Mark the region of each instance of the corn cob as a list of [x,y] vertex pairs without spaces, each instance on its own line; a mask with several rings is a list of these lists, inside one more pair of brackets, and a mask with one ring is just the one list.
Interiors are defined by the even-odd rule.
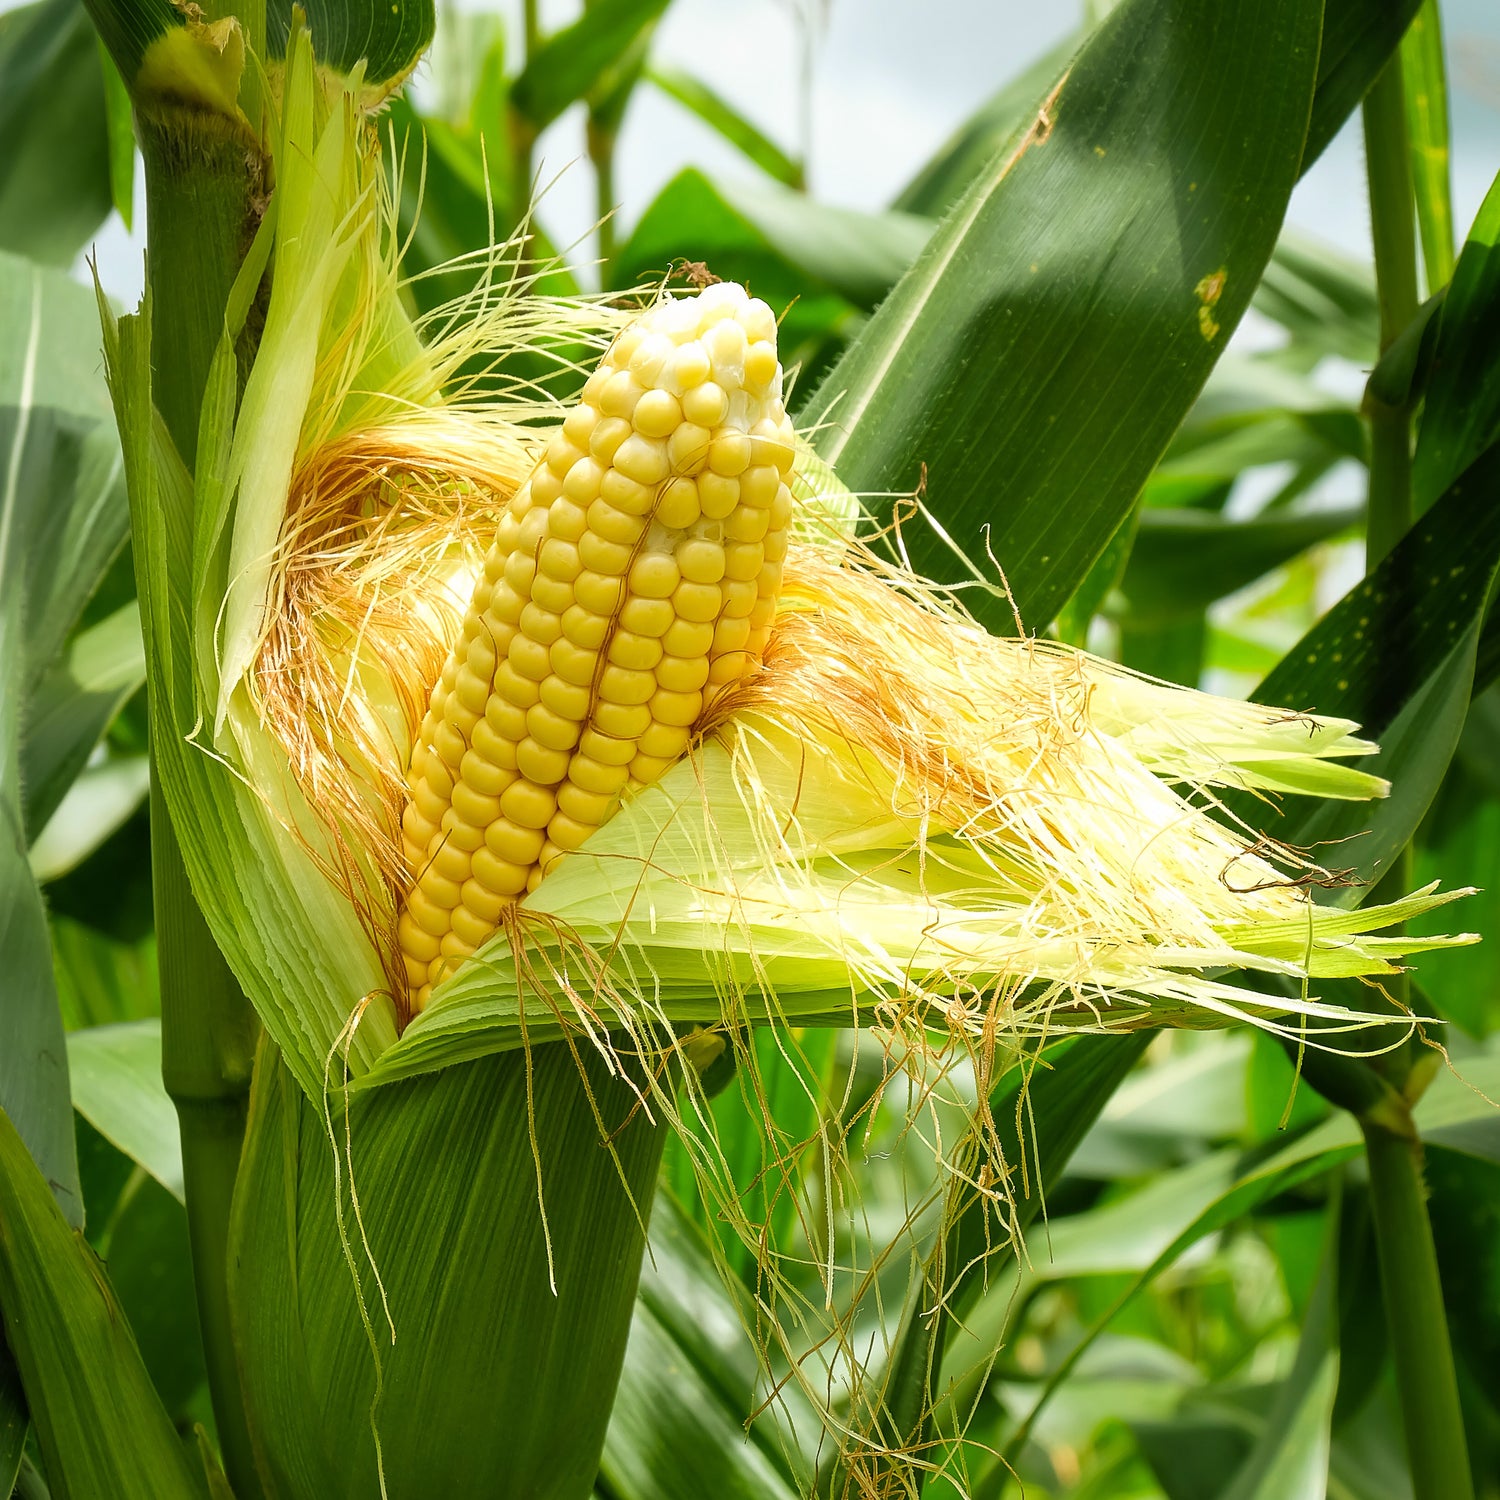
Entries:
[[534,888],[553,861],[582,844],[631,791],[654,781],[686,751],[696,724],[718,694],[743,678],[761,655],[776,606],[792,508],[793,433],[785,415],[772,311],[735,284],[721,282],[692,297],[665,300],[621,333],[501,521],[457,642],[434,691],[411,761],[402,834],[412,885],[398,924],[411,1010],[421,1010],[434,984],[495,932],[505,908]]

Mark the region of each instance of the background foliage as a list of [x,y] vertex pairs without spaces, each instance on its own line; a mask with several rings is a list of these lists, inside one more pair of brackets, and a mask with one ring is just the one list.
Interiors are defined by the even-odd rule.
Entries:
[[[804,163],[700,80],[652,59],[660,4],[595,0],[562,32],[508,31],[489,13],[446,15],[426,102],[390,101],[412,304],[425,311],[463,289],[468,271],[438,267],[524,226],[534,254],[553,254],[546,205],[528,222],[539,133],[581,100],[601,213],[614,205],[615,144],[631,100],[653,89],[711,126],[744,157],[739,178],[686,168],[629,224],[608,220],[547,278],[552,289],[629,288],[691,261],[748,284],[779,312],[798,415],[853,487],[887,499],[919,493],[960,551],[1003,564],[1012,599],[980,587],[972,606],[994,629],[1048,629],[1154,674],[1362,719],[1380,739],[1391,802],[1316,821],[1289,804],[1270,831],[1301,840],[1351,838],[1349,862],[1374,878],[1410,843],[1414,878],[1480,886],[1462,919],[1488,941],[1423,958],[1412,999],[1443,1021],[1451,1060],[1415,1110],[1476,1490],[1500,1497],[1500,1117],[1500,895],[1500,650],[1488,603],[1500,549],[1500,188],[1455,246],[1437,6],[1427,3],[1399,52],[1427,306],[1382,360],[1381,306],[1370,267],[1281,229],[1287,194],[1368,89],[1418,7],[1295,0],[1217,6],[1140,0],[1010,80],[881,213],[835,208],[806,193]],[[1037,1149],[1030,1256],[971,1268],[965,1217],[938,1235],[942,1180],[911,1094],[886,1088],[880,1047],[810,1030],[785,1049],[760,1044],[773,1125],[732,1080],[714,1105],[749,1205],[808,1273],[782,1297],[818,1302],[821,1243],[894,1247],[855,1323],[888,1406],[843,1413],[909,1448],[903,1481],[933,1494],[1002,1495],[1015,1473],[1036,1496],[1400,1500],[1410,1493],[1359,1133],[1338,1089],[1262,1034],[1171,1034],[1065,1045],[1031,1079]],[[132,212],[129,105],[76,0],[43,0],[0,18],[0,591],[0,661],[10,713],[0,754],[5,1110],[104,1263],[145,1372],[176,1435],[213,1425],[191,1285],[177,1125],[160,1085],[141,653],[118,459],[100,379],[92,299],[61,274],[114,206]],[[671,1146],[597,1492],[610,1500],[835,1492],[849,1478],[786,1373],[821,1356],[793,1340],[768,1375],[756,1365],[757,1266],[697,1195],[682,1151]],[[1363,502],[1328,500],[1327,477],[1370,464],[1370,405],[1324,378],[1331,366],[1373,370],[1374,403],[1419,418],[1412,470],[1416,525],[1376,573],[1325,614],[1367,518]],[[38,1447],[12,1362],[0,1345],[0,1494],[61,1492],[61,1457]],[[796,1199],[781,1171],[844,1093],[868,1104],[844,1164]],[[912,555],[936,577],[958,576],[938,530],[915,529]],[[932,1082],[955,1108],[976,1084],[957,1071]],[[1075,52],[1065,110],[1037,110]],[[1229,345],[1247,307],[1272,336]],[[1015,1075],[992,1082],[997,1107],[1016,1098]],[[0,1217],[41,1211],[0,1197]],[[929,1317],[940,1284],[954,1316]]]

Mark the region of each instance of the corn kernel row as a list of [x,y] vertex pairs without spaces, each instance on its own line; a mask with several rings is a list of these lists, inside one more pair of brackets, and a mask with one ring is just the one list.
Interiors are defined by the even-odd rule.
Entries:
[[772,311],[726,282],[687,298],[665,300],[621,333],[501,521],[457,642],[434,692],[412,759],[402,831],[412,884],[398,923],[411,1009],[422,1009],[434,984],[493,934],[506,906],[534,888],[553,861],[581,845],[632,790],[651,783],[682,756],[707,706],[760,659],[774,614],[792,509],[793,432],[785,416]]

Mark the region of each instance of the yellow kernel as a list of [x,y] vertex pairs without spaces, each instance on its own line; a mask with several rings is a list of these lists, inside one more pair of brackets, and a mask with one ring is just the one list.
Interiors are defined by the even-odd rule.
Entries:
[[749,670],[753,664],[750,654],[742,649],[727,652],[715,659],[710,668],[709,680],[711,687],[721,687],[727,684],[739,681]]
[[493,895],[506,896],[518,895],[524,888],[527,872],[525,868],[500,859],[486,848],[476,851],[474,862],[474,880],[485,890]]
[[655,677],[650,671],[638,670],[607,664],[600,676],[598,690],[600,699],[604,702],[620,705],[644,704],[650,699],[657,686]]
[[638,754],[632,762],[630,768],[632,779],[642,785],[648,785],[659,779],[675,763],[675,759],[652,757]]
[[772,527],[780,531],[789,525],[793,512],[793,499],[789,487],[783,483],[779,486],[770,511]]
[[419,886],[410,893],[407,903],[407,912],[419,928],[431,937],[440,939],[449,931],[451,924],[447,910],[432,903]]
[[477,881],[471,879],[464,887],[464,904],[453,912],[453,936],[476,950],[494,935],[500,914],[507,902],[504,898],[493,895]]
[[704,584],[717,583],[724,575],[725,563],[723,546],[703,539],[690,539],[679,543],[675,553],[677,563],[683,578],[693,583]]
[[495,692],[509,703],[523,709],[528,708],[538,699],[535,681],[520,674],[508,659],[497,668],[495,680]]
[[500,814],[499,795],[488,795],[460,780],[454,787],[451,803],[453,812],[465,823],[474,828],[482,830]]
[[722,387],[712,380],[706,380],[685,393],[680,403],[686,420],[703,428],[713,428],[723,421],[728,409],[727,397]]
[[534,601],[528,603],[522,613],[520,628],[522,633],[529,638],[549,645],[561,635],[562,627],[560,618],[554,613],[539,606]]
[[591,456],[584,456],[579,459],[568,472],[563,484],[563,497],[585,508],[597,497],[604,472],[603,466]]
[[663,640],[663,650],[674,657],[687,658],[706,655],[711,648],[715,626],[710,622],[696,622],[678,618],[667,632]]
[[590,727],[584,731],[580,741],[580,754],[575,756],[575,764],[580,760],[586,760],[601,764],[611,770],[627,767],[634,752],[633,744],[599,732],[596,728]]
[[652,599],[664,599],[672,595],[678,585],[680,576],[676,561],[671,555],[663,553],[646,553],[637,557],[630,570],[629,585],[632,594]]
[[645,529],[645,523],[640,515],[623,512],[601,498],[591,505],[588,512],[588,522],[590,530],[610,542],[632,546],[638,542]]
[[602,486],[604,472],[608,472],[615,454],[621,444],[633,431],[632,422],[624,417],[604,417],[595,427],[588,445],[590,456],[601,467],[600,482]]
[[537,576],[531,590],[532,601],[550,612],[560,616],[572,605],[574,598],[573,584],[563,579],[556,579],[544,573]]
[[[513,742],[525,732],[525,713],[529,704],[518,704],[506,695],[498,693],[490,699],[483,724],[485,729],[504,740]],[[489,754],[480,741],[480,726],[476,725],[474,733],[474,743],[481,753]],[[528,695],[531,702],[535,701],[535,684],[526,681],[526,686],[530,691]]]
[[768,591],[758,598],[749,615],[752,631],[752,640],[756,631],[769,626],[774,619],[777,601],[773,591]]
[[[585,791],[611,796],[623,789],[628,779],[627,761],[617,764],[607,764],[587,755],[575,754],[569,766],[568,780],[572,785]],[[562,789],[558,793],[559,806],[566,811]]]
[[[416,958],[407,950],[402,942],[403,951],[402,955],[408,989],[418,993],[425,988],[429,966],[427,961]],[[413,930],[419,931],[413,925]]]
[[730,541],[746,543],[762,542],[771,528],[771,515],[767,510],[753,508],[747,505],[741,505],[725,520],[725,536]]
[[575,543],[557,538],[549,538],[542,546],[539,557],[539,567],[549,576],[571,582],[575,581],[583,565],[580,560],[579,548]]
[[765,341],[774,343],[777,332],[776,317],[770,306],[761,298],[750,298],[737,314],[739,320],[748,338],[756,342]]
[[432,743],[442,760],[456,769],[468,747],[463,736],[446,720],[437,726]]
[[702,711],[702,695],[701,691],[679,692],[661,689],[652,696],[649,704],[652,717],[655,722],[671,725],[688,726],[695,722]]
[[429,868],[448,880],[461,884],[468,877],[471,866],[471,853],[457,847],[450,842],[442,844],[434,853],[429,864]]
[[736,581],[754,580],[758,577],[764,562],[764,549],[759,542],[731,542],[725,545],[725,576],[731,580]]
[[485,797],[497,797],[514,778],[514,772],[497,765],[487,759],[481,754],[472,749],[464,757],[460,769],[464,785]]
[[708,465],[713,472],[728,477],[736,477],[745,471],[750,464],[751,448],[749,437],[742,433],[730,431],[722,433],[709,444]]
[[549,647],[545,643],[519,635],[511,644],[508,663],[519,675],[534,682],[540,682],[549,672]]
[[562,478],[582,454],[580,449],[571,442],[563,433],[559,432],[550,440],[546,452],[546,461],[548,466],[557,477]]
[[497,662],[497,650],[494,640],[484,627],[482,621],[476,621],[476,630],[468,645],[465,660],[470,671],[486,682],[492,679]]
[[598,664],[598,652],[580,648],[565,639],[553,644],[550,653],[551,671],[565,682],[578,686],[587,686],[592,683]]
[[688,658],[667,656],[658,665],[655,673],[659,687],[674,693],[690,693],[701,689],[708,680],[709,661],[706,655]]
[[692,422],[683,422],[668,437],[667,446],[668,458],[672,472],[676,474],[692,474],[701,469],[709,454],[710,434],[707,427]]
[[[559,813],[581,824],[597,828],[612,812],[616,794],[587,791],[570,779],[558,788],[557,796]],[[548,829],[549,836],[554,842],[558,842],[554,827],[555,819]]]
[[412,790],[413,803],[424,820],[435,828],[448,808],[448,798],[435,792],[425,780],[416,783]]
[[451,931],[440,940],[440,953],[450,959],[443,970],[447,974],[451,974],[459,967],[463,960],[472,955],[473,948],[457,934]]
[[485,845],[500,859],[513,864],[525,866],[535,862],[545,837],[540,829],[522,826],[504,816],[490,825],[485,832]]
[[567,542],[576,542],[587,529],[586,508],[593,501],[589,498],[576,499],[563,495],[553,502],[547,513],[547,536]]
[[649,670],[654,668],[663,655],[660,641],[648,635],[640,635],[621,629],[615,633],[610,642],[607,659],[613,664],[630,669]]
[[727,318],[717,324],[704,335],[703,342],[716,371],[726,374],[737,372],[742,366],[746,353],[747,342],[744,329],[733,319]]
[[625,596],[626,586],[623,577],[606,575],[586,569],[575,581],[573,586],[577,602],[586,609],[603,616],[612,617],[618,612]]
[[430,962],[439,955],[439,938],[427,932],[417,924],[409,911],[403,911],[398,922],[398,935],[403,952],[419,962]]
[[651,509],[656,497],[655,487],[642,485],[611,466],[606,472],[600,486],[600,499],[623,513],[634,516],[643,516]]
[[505,704],[506,708],[520,715],[519,728],[515,734],[502,735],[495,730],[487,719],[476,725],[473,738],[475,751],[487,761],[498,768],[511,772],[515,770],[515,744],[525,730],[524,710],[514,709],[513,705]]
[[514,589],[508,581],[499,585],[493,593],[487,614],[489,619],[498,624],[516,625],[528,597],[525,591]]
[[478,714],[482,714],[489,695],[490,683],[466,666],[460,670],[455,688],[459,701],[465,709]]
[[599,415],[595,409],[587,404],[581,403],[570,411],[562,424],[561,433],[575,447],[584,451],[589,447],[591,434],[600,420]]
[[751,627],[747,617],[732,619],[726,618],[719,621],[715,630],[711,650],[716,657],[726,652],[742,650],[749,637]]
[[740,478],[740,494],[744,504],[759,508],[767,508],[771,506],[781,485],[781,474],[774,464],[764,463],[750,466]]
[[634,429],[645,437],[657,439],[667,437],[682,421],[682,410],[676,398],[668,391],[655,389],[646,391],[637,403],[631,419]]
[[773,529],[767,535],[765,543],[765,555],[767,564],[780,564],[785,558],[788,545],[788,538],[786,529]]
[[622,574],[630,564],[633,548],[629,545],[608,540],[598,533],[590,531],[578,543],[578,554],[583,566],[603,574]]
[[676,613],[669,598],[648,598],[636,596],[627,601],[620,615],[620,625],[625,629],[638,635],[653,637],[659,637],[667,633],[676,618]]
[[675,762],[684,753],[691,737],[691,729],[686,726],[654,722],[638,740],[638,754]]
[[664,369],[662,376],[663,383],[674,386],[684,392],[702,383],[709,376],[711,365],[707,354],[700,342],[693,340],[678,347]]
[[554,786],[566,777],[570,755],[568,749],[554,749],[546,747],[528,735],[517,745],[517,762],[520,775],[543,786]]
[[698,489],[693,480],[679,477],[666,485],[656,506],[655,518],[661,525],[671,528],[685,528],[699,519],[700,505]]
[[[529,737],[548,749],[571,750],[578,740],[580,728],[578,721],[561,716],[540,702],[528,710],[526,722]],[[521,763],[518,756],[518,767],[526,774],[530,774]]]
[[501,809],[507,819],[523,828],[544,829],[555,810],[555,797],[550,789],[526,780],[518,780],[501,796]]
[[451,913],[454,907],[458,906],[461,898],[460,884],[443,877],[430,868],[421,877],[420,888],[425,898],[435,906]]
[[644,388],[657,385],[664,367],[675,351],[673,340],[661,333],[647,332],[631,354],[629,364],[632,375]]
[[603,415],[629,419],[642,392],[642,388],[627,371],[621,370],[606,381],[599,398],[599,409]]
[[583,649],[599,649],[608,634],[610,622],[608,617],[587,610],[580,605],[574,603],[562,618],[562,633],[569,641]]
[[483,829],[467,823],[451,807],[444,813],[441,825],[441,836],[455,847],[465,851],[473,851],[483,843]]
[[720,585],[686,582],[679,585],[672,595],[673,604],[680,618],[694,622],[707,622],[716,619],[724,602]]
[[656,485],[668,477],[669,465],[666,446],[659,440],[646,438],[638,433],[634,433],[621,444],[614,457],[613,466],[629,478],[646,485]]
[[560,813],[551,820],[548,831],[550,840],[561,852],[580,848],[598,827],[597,822],[583,823]]
[[630,704],[612,702],[601,699],[593,708],[592,718],[593,724],[602,734],[626,741],[636,741],[651,721],[650,711],[644,703]]
[[772,466],[783,476],[790,471],[794,464],[795,453],[790,426],[763,419],[751,428],[752,464]]
[[724,615],[731,618],[748,617],[756,602],[759,591],[757,580],[731,580],[722,585],[724,596]]
[[535,574],[536,565],[534,557],[518,548],[510,553],[506,561],[505,570],[505,581],[515,593],[529,599],[531,581]]
[[710,471],[702,474],[697,481],[702,514],[712,520],[720,520],[730,515],[739,504],[740,492],[738,479],[717,474]]
[[763,340],[756,340],[745,352],[743,367],[743,378],[745,386],[757,390],[763,390],[771,385],[775,378],[777,370],[777,358],[774,344]]
[[590,704],[590,684],[581,685],[567,682],[553,673],[541,684],[540,701],[560,717],[581,723],[588,715]]
[[443,715],[445,723],[462,737],[466,737],[479,715],[467,707],[456,693],[449,693],[444,700]]

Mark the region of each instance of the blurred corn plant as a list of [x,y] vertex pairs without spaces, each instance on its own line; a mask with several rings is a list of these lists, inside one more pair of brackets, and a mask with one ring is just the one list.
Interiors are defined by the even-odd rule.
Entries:
[[[4,27],[3,741],[8,997],[0,1052],[0,1494],[1494,1495],[1500,1470],[1493,943],[1453,946],[1451,915],[1491,936],[1491,899],[1434,911],[1432,883],[1491,886],[1499,556],[1494,192],[1459,250],[1447,186],[1447,107],[1437,4],[1128,2],[1009,82],[880,215],[821,205],[801,159],[703,81],[651,57],[664,4],[598,0],[545,34],[531,3],[517,37],[488,16],[280,4],[259,12],[32,5]],[[527,859],[562,859],[519,908],[469,897],[429,965],[399,836],[409,772],[509,854],[483,778],[417,770],[442,737],[418,732],[464,612],[502,629],[504,513],[650,484],[650,454],[608,447],[611,367],[652,387],[647,440],[741,421],[720,459],[693,458],[703,520],[738,473],[784,474],[797,491],[765,669],[737,687],[736,634],[703,648],[734,712],[673,768],[656,726],[629,764],[639,790],[573,853],[608,778],[549,803]],[[639,89],[656,89],[724,135],[762,175],[748,184],[687,170],[615,230],[614,149]],[[1375,274],[1279,230],[1290,188],[1349,116],[1363,115]],[[129,212],[133,139],[144,158],[150,235],[147,305],[125,318],[19,255],[64,264],[112,203]],[[601,218],[597,243],[560,257],[548,233],[536,143],[580,103]],[[747,283],[698,302],[680,293],[656,337],[705,350],[740,417],[690,411],[695,353],[640,359],[626,322],[669,273]],[[801,439],[754,428],[736,363],[773,320]],[[1194,697],[1067,649],[1087,644],[1156,679],[1232,686],[1285,716]],[[1334,603],[1330,563],[1366,534],[1367,576]],[[682,560],[703,536],[659,521],[644,545]],[[420,113],[399,87],[441,31]],[[1225,352],[1250,307],[1275,336]]]

